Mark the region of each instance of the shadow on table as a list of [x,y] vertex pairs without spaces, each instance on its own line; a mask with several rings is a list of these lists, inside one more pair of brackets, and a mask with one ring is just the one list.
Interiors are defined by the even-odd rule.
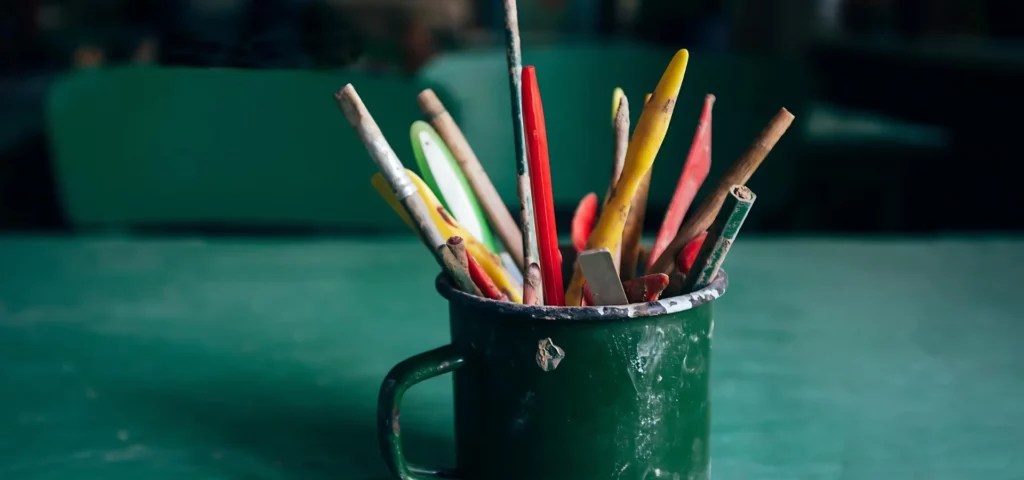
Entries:
[[[253,470],[273,471],[291,478],[327,479],[348,478],[355,480],[390,480],[379,452],[374,411],[364,411],[351,415],[327,407],[289,406],[287,401],[280,401],[262,391],[236,390],[238,397],[213,401],[200,395],[192,396],[182,395],[178,392],[151,392],[156,395],[149,398],[141,397],[139,407],[153,409],[152,413],[164,418],[166,427],[183,430],[201,437],[204,444],[222,447],[213,449],[210,454],[231,478],[260,478]],[[441,435],[430,435],[423,432],[411,431],[404,434],[404,441],[417,458],[439,459],[449,455],[451,440]],[[263,463],[263,468],[255,469],[236,462],[224,462],[229,452],[257,458]],[[219,388],[225,385],[193,385],[196,391]]]
[[[271,357],[278,353],[294,353],[284,348],[268,347],[259,352],[228,348],[192,338],[173,342],[140,332],[108,334],[58,326],[59,333],[45,335],[58,340],[49,345],[60,358],[72,359],[98,393],[96,401],[84,405],[93,419],[114,428],[131,428],[133,441],[143,442],[156,451],[171,452],[180,467],[219,472],[224,478],[241,479],[287,478],[320,479],[384,480],[389,478],[378,449],[375,408],[377,387],[384,374],[350,373],[328,381],[316,377],[325,369]],[[450,432],[427,433],[432,429],[411,423],[403,439],[413,460],[450,465],[453,454]],[[178,463],[179,454],[188,459]]]

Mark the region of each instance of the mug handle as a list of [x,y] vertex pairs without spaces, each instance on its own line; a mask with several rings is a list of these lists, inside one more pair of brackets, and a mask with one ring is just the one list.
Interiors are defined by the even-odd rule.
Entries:
[[378,401],[378,432],[379,446],[384,460],[392,474],[397,478],[403,480],[447,479],[456,478],[451,471],[416,466],[409,463],[403,453],[399,415],[401,401],[406,391],[414,385],[434,377],[455,371],[466,363],[464,356],[458,353],[452,345],[448,345],[408,358],[392,368],[381,385]]

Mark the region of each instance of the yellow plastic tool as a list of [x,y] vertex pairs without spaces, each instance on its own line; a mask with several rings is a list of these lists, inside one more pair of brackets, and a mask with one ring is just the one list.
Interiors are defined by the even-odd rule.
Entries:
[[[503,268],[500,257],[496,255],[471,234],[455,222],[454,217],[449,215],[450,225],[438,210],[441,204],[434,194],[420,177],[411,171],[407,170],[409,175],[427,206],[433,221],[445,239],[455,236],[461,236],[465,242],[470,253],[499,289],[507,293],[511,302],[522,303],[522,293],[516,283],[511,280],[507,271]],[[407,212],[395,196],[382,174],[378,173],[371,178],[371,183],[380,195],[415,233],[415,228]]]
[[[586,250],[606,248],[614,254],[618,250],[631,203],[641,182],[651,167],[667,133],[678,94],[683,81],[688,61],[688,51],[684,49],[676,53],[658,84],[649,103],[645,107],[631,138],[620,178],[587,243]],[[565,296],[567,306],[581,306],[585,278],[577,262]]]

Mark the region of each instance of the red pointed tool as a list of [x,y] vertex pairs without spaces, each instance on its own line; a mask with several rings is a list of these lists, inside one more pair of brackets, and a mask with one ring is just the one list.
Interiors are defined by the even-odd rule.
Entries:
[[654,244],[647,266],[648,270],[672,241],[678,232],[686,214],[702,184],[708,175],[711,163],[711,126],[712,112],[715,96],[710,94],[706,96],[699,122],[685,165]]
[[523,118],[528,155],[529,170],[537,230],[537,238],[541,269],[541,276],[545,305],[564,306],[564,289],[561,268],[561,256],[558,246],[558,240],[555,221],[546,130],[540,93],[535,69],[532,65],[523,69],[522,78]]
[[586,249],[585,248],[594,224],[598,209],[598,196],[593,192],[586,195],[580,202],[576,210],[572,221],[571,232],[571,240],[578,254]]

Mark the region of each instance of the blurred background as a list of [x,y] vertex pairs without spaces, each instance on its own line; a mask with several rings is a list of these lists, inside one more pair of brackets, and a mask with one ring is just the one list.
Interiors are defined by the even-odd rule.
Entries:
[[[402,159],[412,165],[407,126],[421,117],[414,96],[424,87],[434,87],[461,125],[508,205],[516,201],[500,0],[6,0],[0,13],[0,230],[93,229],[355,231],[405,228],[380,200],[351,203],[374,195],[367,181],[374,167],[329,95],[344,83],[354,83]],[[704,94],[715,93],[712,179],[717,178],[781,105],[794,112],[798,120],[750,184],[760,194],[759,211],[748,220],[749,231],[883,233],[1016,229],[1024,225],[1020,197],[997,183],[1011,178],[1023,97],[1018,93],[1024,61],[1020,2],[985,0],[519,0],[525,63],[537,65],[545,99],[559,224],[567,224],[578,199],[607,185],[611,130],[606,121],[611,89],[621,85],[636,106],[654,85],[675,49],[690,48],[692,60],[668,140],[655,167],[647,225],[653,232],[670,197],[690,143]]]

